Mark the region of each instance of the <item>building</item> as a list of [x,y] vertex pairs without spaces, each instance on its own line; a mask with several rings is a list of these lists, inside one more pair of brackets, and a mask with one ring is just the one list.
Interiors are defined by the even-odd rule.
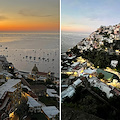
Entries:
[[108,98],[113,97],[112,89],[107,85],[106,84],[102,82],[98,79],[95,77],[93,77],[87,80],[89,81],[91,86],[99,88],[100,90],[106,93],[106,97]]
[[53,89],[47,89],[46,94],[47,97],[52,97],[59,98],[58,94],[56,93],[58,92]]
[[37,113],[41,112],[41,107],[43,106],[39,103],[33,98],[29,96],[27,96],[28,98],[27,104],[29,105],[29,112]]
[[2,73],[0,74],[4,76],[2,77],[6,80],[14,78],[12,77],[14,76],[10,73],[4,70],[5,71],[0,72]]
[[74,95],[75,91],[75,88],[81,84],[82,82],[83,81],[78,78],[74,83],[73,81],[73,84],[68,87],[68,88],[63,91],[62,90],[61,97],[62,101],[65,99],[63,98],[69,97],[70,98]]
[[98,69],[96,70],[97,74],[101,73],[105,76],[104,77],[103,79],[109,81],[107,82],[111,82],[113,78],[113,74],[110,73],[101,69]]
[[85,69],[83,73],[85,75],[83,76],[88,75],[89,77],[96,76],[96,70],[94,68],[94,70],[90,68],[86,69]]
[[56,120],[54,118],[59,114],[59,110],[54,106],[45,106],[47,107],[42,107],[42,111],[46,116],[48,120]]
[[111,60],[111,65],[112,67],[116,67],[118,65],[118,61],[116,60]]
[[33,74],[37,74],[38,70],[37,65],[36,67],[36,63],[33,68],[31,73]]
[[8,102],[8,100],[10,100],[12,105],[14,106],[12,107],[16,107],[18,103],[19,104],[21,100],[21,90],[22,92],[21,85],[21,80],[19,79],[9,79],[6,83],[1,86],[0,87],[0,109],[3,109],[5,106],[6,108],[6,106]]
[[23,91],[27,93],[28,94],[37,101],[38,101],[38,97],[37,96],[28,86],[23,86],[25,85],[21,84],[22,90]]

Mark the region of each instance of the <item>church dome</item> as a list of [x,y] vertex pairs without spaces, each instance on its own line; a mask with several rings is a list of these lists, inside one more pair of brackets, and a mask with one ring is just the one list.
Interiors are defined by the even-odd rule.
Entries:
[[35,64],[32,70],[32,72],[38,72],[38,68],[37,68],[36,64]]

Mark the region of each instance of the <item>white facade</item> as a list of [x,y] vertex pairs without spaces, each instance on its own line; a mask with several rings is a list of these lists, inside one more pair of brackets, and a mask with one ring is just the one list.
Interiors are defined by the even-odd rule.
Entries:
[[43,106],[39,103],[33,98],[29,96],[27,96],[28,98],[27,104],[29,105],[29,112],[32,112],[37,113],[41,112],[41,107]]
[[108,98],[113,97],[113,94],[111,92],[112,89],[104,83],[97,79],[97,78],[94,77],[87,80],[90,82],[91,86],[97,87],[102,91],[106,93],[106,95]]

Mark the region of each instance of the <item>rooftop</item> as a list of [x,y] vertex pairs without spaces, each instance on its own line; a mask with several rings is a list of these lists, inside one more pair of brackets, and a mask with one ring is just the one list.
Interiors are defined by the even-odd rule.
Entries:
[[84,72],[86,74],[91,74],[96,72],[97,71],[90,68],[87,69],[85,69]]
[[67,59],[71,60],[75,58],[77,56],[73,56],[69,57],[68,55]]
[[79,79],[77,79],[73,84],[74,88],[75,87],[81,83],[83,81]]
[[109,80],[111,80],[113,78],[113,74],[110,73],[101,69],[97,69],[97,73],[99,74],[100,73],[104,74],[104,79]]
[[29,104],[29,107],[40,107],[43,106],[39,103],[33,98],[29,96],[27,96],[28,98],[27,104]]
[[71,67],[74,67],[80,64],[80,62],[76,62],[72,64]]
[[59,112],[59,110],[54,106],[50,106],[46,107],[42,107],[42,109],[46,115],[50,118],[52,118],[56,116]]
[[[19,79],[9,79],[6,83],[1,86],[0,87],[0,98],[1,100],[3,96],[6,91],[8,91],[12,92],[13,91],[12,87],[16,85],[18,83],[22,81]],[[15,90],[15,89],[14,88],[14,90]]]
[[53,89],[47,89],[47,94],[51,97],[60,97],[56,94],[58,93]]
[[75,92],[75,88],[71,85],[61,93],[62,100],[63,99],[68,96],[68,97],[72,97]]
[[47,76],[48,74],[49,73],[41,72],[37,72],[38,76],[39,75]]

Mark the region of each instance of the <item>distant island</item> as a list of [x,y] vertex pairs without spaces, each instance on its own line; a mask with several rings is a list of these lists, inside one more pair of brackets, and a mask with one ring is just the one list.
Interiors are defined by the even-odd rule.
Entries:
[[[64,53],[61,54],[61,75],[62,91],[61,96],[62,102],[63,116],[62,114],[63,119],[72,119],[77,120],[76,118],[82,119],[86,119],[85,116],[81,117],[82,113],[83,114],[89,114],[89,119],[100,119],[115,120],[120,119],[119,117],[120,111],[120,102],[119,104],[120,96],[120,24],[116,24],[118,25],[110,26],[101,26],[95,31],[91,33],[88,37],[83,39],[75,46]],[[72,109],[72,116],[69,118],[66,116],[65,118],[65,112],[70,111],[71,107]],[[76,114],[80,112],[81,114]]]

